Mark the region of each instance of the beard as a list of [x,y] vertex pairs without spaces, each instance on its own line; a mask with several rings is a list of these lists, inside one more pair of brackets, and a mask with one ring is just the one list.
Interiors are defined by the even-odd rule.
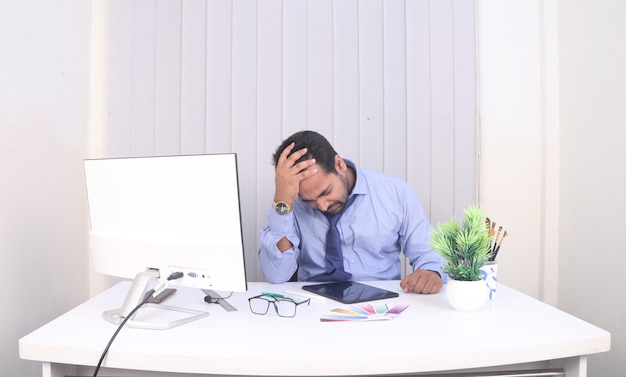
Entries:
[[327,215],[335,215],[341,212],[345,205],[345,201],[335,201],[328,207],[327,211],[322,212]]
[[335,215],[341,212],[344,208],[346,204],[348,198],[349,192],[349,182],[347,177],[343,175],[338,175],[343,185],[344,189],[341,198],[335,201],[329,205],[326,211],[323,211],[324,214],[329,215]]

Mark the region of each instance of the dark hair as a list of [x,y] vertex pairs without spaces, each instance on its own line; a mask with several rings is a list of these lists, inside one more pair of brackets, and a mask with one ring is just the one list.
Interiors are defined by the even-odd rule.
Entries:
[[300,158],[297,162],[305,161],[312,158],[316,158],[316,163],[328,173],[332,173],[336,172],[334,159],[337,154],[333,147],[326,138],[317,132],[307,130],[298,132],[284,140],[273,155],[273,164],[276,165],[283,150],[293,142],[296,144],[290,153],[291,154],[303,148],[307,148],[307,153]]

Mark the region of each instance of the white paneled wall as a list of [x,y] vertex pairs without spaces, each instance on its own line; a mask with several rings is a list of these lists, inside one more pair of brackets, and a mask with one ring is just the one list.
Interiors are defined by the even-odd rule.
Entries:
[[112,0],[108,1],[107,124],[107,157],[236,152],[238,156],[247,268],[249,280],[263,280],[257,268],[258,230],[264,225],[273,194],[273,169],[270,158],[278,143],[295,131],[312,128],[328,137],[342,157],[354,160],[357,164],[405,178],[414,187],[433,223],[448,219],[477,198],[477,123],[474,0]]

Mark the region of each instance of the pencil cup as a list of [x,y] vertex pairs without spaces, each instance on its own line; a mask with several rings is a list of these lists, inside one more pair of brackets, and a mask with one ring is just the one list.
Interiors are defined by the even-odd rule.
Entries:
[[485,283],[485,293],[486,301],[491,301],[495,299],[497,286],[497,274],[498,266],[497,262],[493,261],[487,263],[480,269],[482,273],[482,279]]

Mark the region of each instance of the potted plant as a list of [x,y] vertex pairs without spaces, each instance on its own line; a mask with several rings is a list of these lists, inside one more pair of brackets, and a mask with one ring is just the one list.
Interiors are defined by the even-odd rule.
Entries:
[[491,238],[486,226],[486,216],[478,205],[471,205],[464,210],[465,218],[459,224],[454,217],[450,221],[441,223],[431,231],[431,247],[442,256],[447,263],[442,269],[450,278],[446,288],[446,296],[452,307],[461,311],[476,311],[485,303],[485,285],[482,279],[481,268],[488,262],[491,255],[489,244]]

